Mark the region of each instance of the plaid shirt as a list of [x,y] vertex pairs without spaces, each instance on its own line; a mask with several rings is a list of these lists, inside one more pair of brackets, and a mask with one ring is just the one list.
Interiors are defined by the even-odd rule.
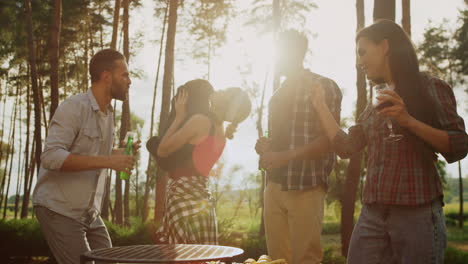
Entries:
[[[405,138],[396,142],[385,142],[384,138],[389,135],[389,131],[385,123],[385,119],[377,115],[375,110],[372,106],[368,106],[359,119],[357,124],[349,129],[349,135],[340,130],[333,142],[334,149],[340,157],[348,157],[367,146],[368,155],[367,166],[367,174],[363,191],[363,202],[393,205],[416,205],[427,204],[443,195],[443,188],[435,164],[435,154],[431,153],[434,157],[432,161],[417,150],[417,146],[413,135],[393,122],[395,133],[403,134]],[[441,153],[450,164],[466,156],[468,141],[463,119],[457,114],[455,97],[451,88],[448,84],[436,78],[428,77],[425,80],[429,94],[433,100],[436,111],[436,120],[441,129],[449,132],[450,152],[446,153]]]
[[[290,149],[294,149],[311,143],[319,136],[326,136],[321,126],[320,121],[312,104],[311,95],[311,83],[319,80],[322,84],[326,92],[326,97],[327,103],[337,121],[340,121],[341,102],[342,96],[341,92],[335,82],[305,69],[299,76],[293,79],[287,79],[272,97],[269,106],[269,128],[273,151],[284,151]],[[336,157],[334,153],[330,152],[324,154],[320,159],[310,159],[292,160],[286,167],[270,171],[267,175],[269,179],[281,184],[283,190],[303,190],[319,185],[328,185],[328,177],[332,170],[336,161]],[[284,135],[277,135],[280,133]]]

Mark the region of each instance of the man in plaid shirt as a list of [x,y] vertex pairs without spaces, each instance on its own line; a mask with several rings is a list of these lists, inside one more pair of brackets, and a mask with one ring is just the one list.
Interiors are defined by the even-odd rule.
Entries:
[[259,138],[256,147],[257,152],[261,155],[260,161],[261,167],[267,169],[267,183],[264,195],[265,207],[265,227],[268,251],[269,255],[274,259],[284,258],[290,264],[309,263],[313,264],[320,263],[322,256],[322,251],[320,243],[324,205],[327,186],[327,179],[335,163],[335,154],[331,152],[329,142],[321,127],[320,122],[312,104],[310,97],[312,85],[318,82],[326,89],[326,102],[333,113],[335,120],[339,123],[342,97],[339,87],[333,81],[304,69],[303,64],[304,57],[307,50],[307,38],[296,31],[289,30],[280,34],[279,40],[280,52],[277,65],[279,73],[287,78],[272,97],[269,104],[269,138]]

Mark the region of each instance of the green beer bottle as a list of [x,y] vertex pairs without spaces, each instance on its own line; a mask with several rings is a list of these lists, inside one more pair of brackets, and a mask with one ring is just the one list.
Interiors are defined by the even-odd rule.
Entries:
[[[127,138],[125,150],[125,154],[129,155],[133,155],[133,133],[128,133],[127,136]],[[127,173],[123,171],[122,170],[119,174],[120,179],[123,180],[127,180],[130,178],[130,174]]]

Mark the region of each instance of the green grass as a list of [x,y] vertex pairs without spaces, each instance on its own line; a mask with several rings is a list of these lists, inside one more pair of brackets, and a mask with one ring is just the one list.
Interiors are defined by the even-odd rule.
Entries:
[[[444,207],[444,212],[445,214],[452,213],[458,213],[459,211],[459,203],[446,203]],[[464,202],[463,207],[464,208],[464,212],[468,212],[468,202]]]
[[[254,206],[245,199],[239,203],[239,198],[231,195],[227,195],[219,201],[217,212],[219,227],[221,244],[243,248],[246,252],[245,256],[256,257],[266,253],[266,247],[264,239],[259,239],[258,235],[260,227],[261,210],[256,211]],[[323,263],[325,264],[332,263],[334,264],[345,263],[343,258],[339,256],[341,252],[340,224],[341,210],[339,203],[333,202],[325,206],[323,228],[321,241],[324,252],[327,256]],[[130,229],[117,226],[111,223],[107,223],[109,231],[114,239],[114,245],[125,245],[147,243],[152,243],[151,236],[154,232],[155,227],[151,225],[151,218],[147,224],[140,223],[138,219],[132,218]],[[454,226],[447,225],[447,238],[450,247],[447,251],[447,255],[450,260],[465,260],[465,251],[468,255],[468,221],[466,221],[464,229],[460,229]],[[445,214],[458,213],[458,203],[450,203],[445,206],[444,210]],[[359,216],[360,210],[360,204],[357,204],[355,212],[355,220]],[[7,219],[12,219],[15,214],[11,211],[7,211]],[[468,212],[468,203],[464,203],[465,209]],[[150,219],[154,214],[150,212]],[[465,263],[463,262],[452,262],[455,263]],[[25,230],[29,228],[24,227]]]

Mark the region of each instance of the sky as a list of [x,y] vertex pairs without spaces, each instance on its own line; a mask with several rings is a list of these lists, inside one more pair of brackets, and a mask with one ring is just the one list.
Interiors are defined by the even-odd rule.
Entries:
[[[354,41],[356,26],[355,1],[347,0],[316,0],[319,9],[311,11],[307,18],[305,29],[315,36],[309,39],[309,47],[310,51],[305,60],[305,66],[315,72],[335,80],[343,92],[342,117],[352,118],[356,100],[355,83],[355,45]],[[261,36],[255,29],[242,25],[242,17],[231,20],[225,45],[219,49],[213,60],[210,81],[217,90],[232,86],[242,87],[242,76],[239,70],[248,63],[252,63],[252,72],[250,79],[262,84],[265,77],[266,67],[271,57],[272,48],[267,36]],[[150,118],[151,98],[153,93],[157,55],[157,47],[155,41],[148,41],[131,61],[130,68],[137,68],[145,72],[145,78],[133,82],[130,95],[131,109],[146,120]],[[241,185],[239,178],[247,174],[256,173],[258,168],[258,156],[253,149],[258,136],[255,127],[256,118],[252,117],[240,124],[234,139],[228,142],[222,158],[227,168],[237,165],[243,167],[234,181]],[[421,43],[424,30],[431,20],[434,24],[442,23],[445,18],[449,27],[455,28],[459,9],[463,7],[463,0],[412,0],[411,5],[411,22],[413,43]],[[206,66],[197,63],[185,55],[176,53],[175,74],[175,83],[176,87],[191,79],[202,78],[206,70]],[[145,28],[157,28],[163,19],[153,16],[152,1],[144,1],[137,25],[146,24]],[[457,96],[459,113],[468,121],[468,115],[465,111],[466,107],[467,97],[462,88],[458,87],[454,90]],[[365,0],[366,25],[372,24],[373,1]],[[242,14],[249,10],[249,0],[236,1]],[[450,175],[454,177],[458,176],[458,165],[450,164],[446,167]],[[396,22],[401,23],[401,1],[396,1]],[[146,140],[149,129],[149,121],[143,128],[142,141]],[[143,148],[141,168],[146,168],[147,152]],[[468,161],[465,157],[462,163],[463,174],[466,175]],[[176,38],[176,46],[187,44],[185,39]],[[159,33],[148,37],[152,40],[159,39]],[[270,95],[270,85],[267,89],[267,100]]]
[[[306,57],[305,66],[315,72],[335,80],[343,94],[341,118],[352,118],[356,102],[355,43],[356,19],[355,0],[314,0],[319,7],[306,16],[305,31],[311,33],[309,40],[309,52]],[[254,28],[243,25],[244,16],[249,10],[252,0],[238,0],[235,7],[241,15],[231,18],[228,28],[226,43],[218,49],[213,59],[209,80],[217,90],[234,86],[244,88],[242,70],[251,64],[251,74],[247,77],[250,82],[257,82],[262,88],[272,53],[272,43],[267,36],[263,36]],[[158,50],[162,18],[154,16],[154,0],[143,0],[143,6],[131,12],[130,28],[131,34],[143,34],[142,46],[132,51],[136,53],[129,61],[130,70],[143,73],[141,79],[133,78],[130,93],[130,103],[131,111],[144,120],[141,139],[144,145],[141,150],[140,177],[143,181],[149,154],[144,146],[148,138]],[[234,175],[228,175],[235,188],[243,188],[242,178],[247,175],[258,172],[258,156],[253,148],[257,139],[256,117],[252,117],[240,124],[234,139],[227,142],[226,148],[221,158],[227,170],[239,165],[242,169]],[[456,25],[458,10],[464,6],[463,0],[411,0],[411,22],[413,43],[422,42],[422,34],[431,19],[435,25],[447,20],[446,24],[453,29]],[[176,87],[192,79],[204,77],[207,67],[195,61],[185,53],[178,53],[176,48],[174,78]],[[458,103],[458,111],[467,121],[468,115],[465,111],[468,97],[460,86],[454,89]],[[365,8],[366,26],[372,23],[373,0],[365,0]],[[177,35],[176,46],[188,46],[195,40],[187,36]],[[459,176],[456,163],[447,165],[449,176],[455,177]],[[396,22],[401,23],[401,1],[396,0]],[[462,162],[463,175],[467,176],[468,160],[466,157]],[[268,82],[266,97],[267,101],[271,95],[271,83]],[[160,108],[160,90],[158,90],[157,108]],[[10,193],[15,192],[15,186],[11,186]],[[162,80],[162,70],[159,78]],[[121,109],[119,103],[116,108]],[[266,126],[265,119],[262,125]]]

